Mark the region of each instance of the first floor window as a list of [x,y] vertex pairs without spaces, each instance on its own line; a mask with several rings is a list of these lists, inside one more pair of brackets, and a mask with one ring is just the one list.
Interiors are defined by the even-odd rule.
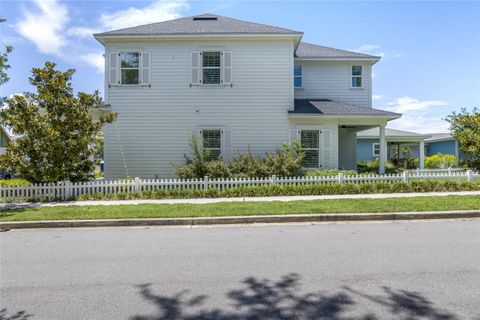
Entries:
[[305,155],[303,162],[303,166],[306,168],[319,168],[319,130],[301,130],[301,147],[302,151]]
[[206,51],[202,53],[203,82],[203,84],[220,84],[221,60],[221,53],[218,51],[214,51],[210,52]]
[[372,147],[373,155],[374,156],[379,156],[380,154],[380,143],[373,143]]
[[207,160],[216,160],[220,157],[221,153],[221,130],[215,129],[205,129],[207,130],[202,130],[202,134],[203,148],[204,150],[208,151],[208,155]]
[[363,73],[362,66],[358,65],[359,66],[352,66],[352,73],[351,71],[352,77],[352,82],[351,86],[354,87],[359,87],[361,88],[363,84],[362,83],[362,79]]
[[121,80],[121,84],[126,85],[138,85],[140,77],[140,52],[121,52],[120,55],[120,64]]
[[297,65],[295,66],[294,67],[294,87],[297,88],[302,88],[302,67],[301,65]]

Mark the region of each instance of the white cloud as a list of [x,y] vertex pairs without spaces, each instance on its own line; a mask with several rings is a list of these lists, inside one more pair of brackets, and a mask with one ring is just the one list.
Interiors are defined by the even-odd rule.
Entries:
[[36,0],[32,0],[36,11],[32,8],[24,9],[22,19],[17,22],[15,26],[20,34],[34,43],[38,50],[42,53],[60,56],[62,48],[68,44],[68,40],[64,33],[65,27],[69,20],[69,13],[67,7],[57,0],[46,1]]
[[102,31],[99,29],[92,28],[86,27],[74,27],[67,30],[67,34],[70,36],[72,36],[80,38],[90,38],[94,35],[93,34]]
[[103,54],[104,53],[99,52],[97,53],[90,53],[82,55],[80,59],[84,62],[96,68],[99,73],[103,73],[104,72],[104,68],[105,60]]
[[148,5],[140,8],[132,7],[114,12],[101,14],[95,25],[71,25],[68,7],[60,0],[31,0],[29,7],[23,9],[22,17],[13,26],[22,37],[34,43],[39,52],[56,57],[71,63],[85,63],[93,67],[100,72],[104,73],[104,59],[98,48],[93,50],[90,43],[86,42],[87,39],[93,40],[92,34],[99,32],[164,21],[180,17],[182,11],[189,8],[188,0],[155,0]]
[[379,45],[365,44],[358,48],[353,50],[353,51],[362,52],[369,52],[373,50],[379,49],[380,47]]
[[150,5],[143,8],[138,8],[132,7],[109,14],[106,13],[101,15],[100,22],[103,29],[107,30],[111,30],[124,28],[151,23],[164,21],[174,19],[180,17],[180,11],[190,8],[186,0],[157,0]]
[[408,114],[404,114],[400,119],[389,122],[388,127],[400,130],[421,133],[431,133],[448,132],[449,127],[449,123],[447,121],[443,120],[444,116],[433,117],[432,115],[426,114],[415,114],[412,113]]
[[[406,96],[405,96],[386,103],[377,103],[377,108],[384,109],[395,112],[402,113],[402,118],[389,122],[388,126],[392,128],[402,130],[423,133],[446,132],[449,125],[443,118],[451,112],[446,101],[438,100],[424,100],[424,101]],[[379,95],[381,96],[373,96],[373,101],[386,100],[386,97]]]
[[351,51],[363,53],[367,54],[381,57],[382,59],[391,58],[399,58],[404,56],[405,55],[395,50],[391,50],[385,51],[386,50],[381,50],[381,46],[376,44],[365,44],[355,49],[352,49]]
[[377,101],[382,99],[384,96],[382,95],[372,95],[372,97],[373,101]]
[[449,104],[445,101],[439,100],[430,100],[422,101],[405,96],[397,99],[394,101],[389,103],[389,109],[395,112],[402,113],[409,111],[418,110],[423,110],[433,106],[445,106]]

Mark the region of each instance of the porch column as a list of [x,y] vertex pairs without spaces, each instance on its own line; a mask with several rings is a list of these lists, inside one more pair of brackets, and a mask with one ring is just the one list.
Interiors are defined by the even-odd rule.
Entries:
[[424,169],[425,153],[425,149],[424,140],[421,140],[419,143],[419,169]]
[[379,138],[381,139],[379,141],[380,145],[379,164],[379,174],[384,174],[385,172],[386,149],[385,129],[385,125],[381,125],[379,128],[380,134]]

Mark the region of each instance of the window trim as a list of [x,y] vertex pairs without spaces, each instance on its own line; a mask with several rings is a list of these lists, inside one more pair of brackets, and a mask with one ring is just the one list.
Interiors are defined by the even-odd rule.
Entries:
[[[200,129],[202,145],[202,150],[218,150],[219,152],[219,159],[222,158],[223,158],[223,146],[224,148],[223,141],[223,129],[219,128],[214,128],[209,127],[205,128],[202,128]],[[219,131],[220,135],[220,147],[218,148],[210,148],[212,147],[206,148],[205,146],[204,135],[204,131]],[[209,159],[206,161],[219,160],[217,159]]]
[[[108,88],[115,87],[128,87],[132,88],[137,87],[151,87],[151,69],[152,71],[151,64],[151,52],[145,51],[141,48],[136,47],[134,48],[129,48],[127,47],[122,50],[115,51],[108,53],[108,61],[105,62],[110,64],[110,59],[109,54],[115,53],[117,57],[116,66],[117,83],[113,84],[113,83],[108,83]],[[121,73],[122,69],[129,69],[127,68],[121,68],[121,55],[124,53],[139,53],[139,80],[138,84],[121,84]],[[142,83],[143,73],[144,68],[143,65],[143,54],[149,54],[149,66],[148,68],[150,73],[149,78],[149,83]],[[109,64],[109,72],[112,67]],[[129,68],[132,69],[137,69],[135,68]],[[109,82],[111,80],[108,78]]]
[[[351,65],[350,66],[350,88],[353,89],[362,89],[365,87],[364,84],[364,65],[358,64],[353,64]],[[359,75],[354,75],[353,72],[353,67],[361,67],[361,74]],[[361,85],[359,86],[353,86],[353,78],[360,78]]]
[[[303,65],[299,64],[295,65],[294,64],[293,79],[294,85],[294,89],[303,89]],[[295,68],[298,67],[299,67],[301,72],[300,76],[295,75]],[[296,86],[295,81],[296,78],[300,78],[301,84],[300,86]]]
[[[372,143],[372,155],[376,157],[379,157],[380,155],[380,143]],[[378,148],[378,154],[375,153],[376,149],[377,146]]]
[[[222,80],[222,74],[224,66],[222,65],[222,61],[223,51],[225,50],[215,49],[202,49],[204,50],[200,50],[201,70],[201,85],[210,86],[218,86],[223,85]],[[203,54],[205,53],[219,53],[220,57],[220,62],[219,67],[204,67],[203,62],[204,64],[203,58]],[[219,71],[219,82],[217,83],[205,83],[204,78],[204,70],[206,69],[210,69],[214,70],[218,69]]]
[[[141,63],[142,57],[142,52],[138,50],[132,50],[128,51],[119,51],[118,69],[120,84],[118,85],[125,86],[139,86],[142,84],[141,81],[141,71],[142,67]],[[129,53],[134,53],[138,54],[138,67],[136,68],[126,67],[122,67],[122,54],[131,54]],[[122,71],[125,70],[138,70],[138,82],[135,84],[126,84],[122,83]]]
[[[299,137],[302,153],[304,150],[309,151],[317,151],[318,158],[316,167],[307,167],[303,165],[302,164],[302,168],[307,169],[320,169],[321,167],[321,147],[320,149],[321,144],[321,140],[322,130],[320,129],[299,129]],[[303,148],[302,144],[301,143],[301,137],[302,131],[317,131],[318,133],[318,147],[316,148]]]

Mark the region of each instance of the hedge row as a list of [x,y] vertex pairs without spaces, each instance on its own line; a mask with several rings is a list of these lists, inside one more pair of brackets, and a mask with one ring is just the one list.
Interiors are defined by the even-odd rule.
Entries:
[[141,193],[122,193],[105,195],[101,194],[82,195],[76,198],[76,200],[118,200],[141,199],[175,199],[198,198],[247,197],[282,196],[326,195],[364,194],[381,193],[441,192],[454,191],[480,191],[480,181],[474,182],[442,181],[427,180],[421,181],[387,183],[383,182],[354,184],[350,183],[342,184],[322,184],[300,185],[277,185],[251,186],[241,187],[223,190],[215,189],[200,190],[180,189],[148,191]]

